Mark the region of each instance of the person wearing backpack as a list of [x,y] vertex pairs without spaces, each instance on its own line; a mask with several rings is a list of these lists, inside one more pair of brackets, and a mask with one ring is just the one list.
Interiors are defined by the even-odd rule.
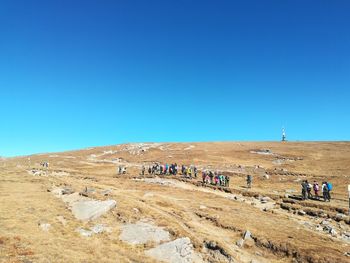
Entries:
[[327,200],[330,201],[329,196],[329,192],[327,184],[327,182],[323,182],[322,185],[322,190],[324,201],[325,203]]
[[327,182],[328,194],[328,199],[330,202],[331,198],[330,191],[331,191],[333,187],[331,183],[329,182]]

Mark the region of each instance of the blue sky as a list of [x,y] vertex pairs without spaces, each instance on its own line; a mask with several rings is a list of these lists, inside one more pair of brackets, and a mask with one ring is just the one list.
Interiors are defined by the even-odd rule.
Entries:
[[189,0],[159,1],[67,1],[29,1],[5,0],[0,2],[0,155],[10,156],[130,142],[153,141],[194,141],[279,140],[282,126],[286,127],[289,140],[350,140],[350,90],[350,1],[310,1],[306,0],[268,1],[193,1]]

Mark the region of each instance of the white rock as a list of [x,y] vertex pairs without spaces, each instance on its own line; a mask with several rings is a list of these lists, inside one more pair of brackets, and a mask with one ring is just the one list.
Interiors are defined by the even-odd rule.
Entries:
[[88,200],[84,201],[80,201],[73,203],[72,208],[72,212],[75,217],[80,220],[86,221],[95,219],[108,212],[108,211],[116,206],[116,201],[114,200],[99,201],[93,200]]
[[248,230],[246,230],[243,235],[243,240],[245,240],[249,238],[251,238],[251,232]]
[[152,222],[144,221],[140,221],[134,224],[127,224],[122,227],[122,231],[120,237],[121,240],[130,244],[136,245],[139,244],[145,244],[150,241],[152,242],[159,243],[162,241],[170,241],[170,235],[168,231],[166,231],[161,227],[155,226]]
[[154,258],[160,261],[171,263],[184,263],[193,262],[195,257],[196,257],[193,250],[193,246],[189,238],[185,237],[186,238],[180,238],[170,242],[162,244],[156,247],[146,251],[146,255]]
[[91,237],[93,234],[93,232],[88,230],[86,230],[82,228],[79,228],[75,230],[82,236],[87,237]]
[[39,223],[39,227],[44,231],[48,232],[51,227],[51,224],[47,223]]
[[243,239],[239,239],[236,243],[236,244],[238,247],[242,247],[244,244],[244,240]]
[[110,233],[111,232],[111,228],[109,227],[107,227],[101,224],[98,224],[89,229],[94,233],[97,234],[101,233],[106,232]]

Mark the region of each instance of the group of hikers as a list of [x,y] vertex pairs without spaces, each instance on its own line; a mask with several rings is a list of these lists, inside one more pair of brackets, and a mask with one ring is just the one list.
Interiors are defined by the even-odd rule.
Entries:
[[[181,165],[180,174],[179,169],[177,163],[171,164],[170,165],[166,164],[154,163],[153,165],[149,165],[147,169],[145,165],[142,166],[141,171],[141,175],[145,175],[148,170],[148,175],[174,175],[181,174],[183,177],[188,179],[197,178],[198,174],[198,168],[194,165],[185,166],[187,165]],[[202,170],[202,182],[205,184],[219,185],[220,186],[228,187],[230,179],[229,177],[219,173],[220,172],[215,172],[207,170]]]
[[[165,164],[155,163],[152,165],[148,166],[148,168],[147,170],[149,175],[177,175],[178,171],[178,166],[176,163],[169,165],[167,163]],[[141,169],[141,175],[145,175],[146,171],[146,167],[143,165]]]
[[[326,202],[330,202],[331,198],[330,192],[332,189],[332,184],[328,182],[322,182],[321,187],[316,181],[312,184],[305,180],[301,183],[302,191],[302,199],[304,200],[313,198],[318,200],[322,199],[319,193],[321,190],[323,199]],[[149,175],[177,175],[179,172],[179,168],[177,164],[178,163],[168,164],[153,163],[155,164],[149,165],[147,169],[145,165],[142,165],[141,171],[141,175],[145,175],[147,171]],[[230,181],[230,177],[221,173],[217,171],[214,172],[206,169],[202,171],[202,184],[218,185],[217,186],[229,187]],[[187,166],[182,164],[180,170],[182,176],[189,179],[196,178],[198,174],[198,170],[196,166],[192,165]],[[251,188],[253,179],[252,175],[248,174],[246,178],[247,188]],[[118,174],[126,174],[126,167],[119,166]],[[312,189],[315,192],[312,195]]]
[[221,174],[218,172],[214,172],[206,170],[202,171],[202,183],[207,184],[217,185],[226,187],[230,187],[229,186],[230,177],[226,175]]
[[[333,187],[331,183],[326,181],[322,182],[321,187],[319,186],[318,182],[314,181],[314,183],[312,184],[307,181],[309,180],[305,180],[301,183],[302,193],[302,199],[305,200],[313,198],[320,199],[319,191],[321,190],[322,192],[324,202],[330,202],[331,198],[331,197],[330,193]],[[314,196],[312,193],[312,188],[314,191]]]

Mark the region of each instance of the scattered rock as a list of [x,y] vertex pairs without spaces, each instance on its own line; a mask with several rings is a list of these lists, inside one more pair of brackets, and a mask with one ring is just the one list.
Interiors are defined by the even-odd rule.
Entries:
[[166,231],[161,227],[155,226],[152,222],[146,221],[140,221],[134,224],[127,224],[122,227],[122,231],[120,237],[121,240],[130,244],[136,245],[141,244],[145,244],[148,242],[152,242],[159,243],[162,241],[170,241],[170,235],[168,231]]
[[97,234],[105,232],[111,233],[110,232],[113,230],[109,227],[104,226],[106,225],[100,224],[98,224],[89,229],[94,233]]
[[334,237],[338,235],[337,234],[336,230],[335,230],[332,228],[329,233]]
[[243,247],[244,244],[244,240],[243,239],[239,239],[236,243],[237,246],[239,247]]
[[79,228],[75,230],[82,236],[87,237],[91,237],[93,234],[93,232],[88,230],[86,230],[82,228]]
[[40,228],[44,231],[48,232],[51,227],[51,224],[47,223],[45,223],[39,222],[38,224]]
[[90,230],[87,230],[81,227],[76,229],[76,231],[82,236],[86,237],[90,237],[94,234],[99,234],[105,232],[111,233],[111,228],[105,226],[101,224],[98,224],[90,228]]
[[207,209],[207,207],[203,205],[200,205],[199,209],[200,208],[202,210]]
[[115,207],[116,207],[116,201],[114,200],[99,201],[93,200],[88,200],[84,201],[80,201],[73,203],[72,207],[72,211],[75,217],[80,220],[86,221],[93,220],[99,217],[107,212],[111,209]]
[[263,177],[263,178],[268,179],[270,179],[270,176],[268,174],[264,174]]
[[189,238],[185,237],[186,238],[180,238],[173,241],[162,244],[156,247],[146,251],[146,255],[154,258],[160,261],[164,261],[170,263],[185,263],[192,262],[194,257],[195,257],[192,244]]
[[248,230],[246,230],[243,235],[243,240],[245,240],[249,238],[251,238],[251,232]]
[[64,188],[63,190],[62,188],[61,194],[64,195],[68,195],[74,193],[74,191],[70,188]]
[[302,215],[302,216],[306,215],[306,212],[302,210],[299,210],[298,213],[298,215]]

